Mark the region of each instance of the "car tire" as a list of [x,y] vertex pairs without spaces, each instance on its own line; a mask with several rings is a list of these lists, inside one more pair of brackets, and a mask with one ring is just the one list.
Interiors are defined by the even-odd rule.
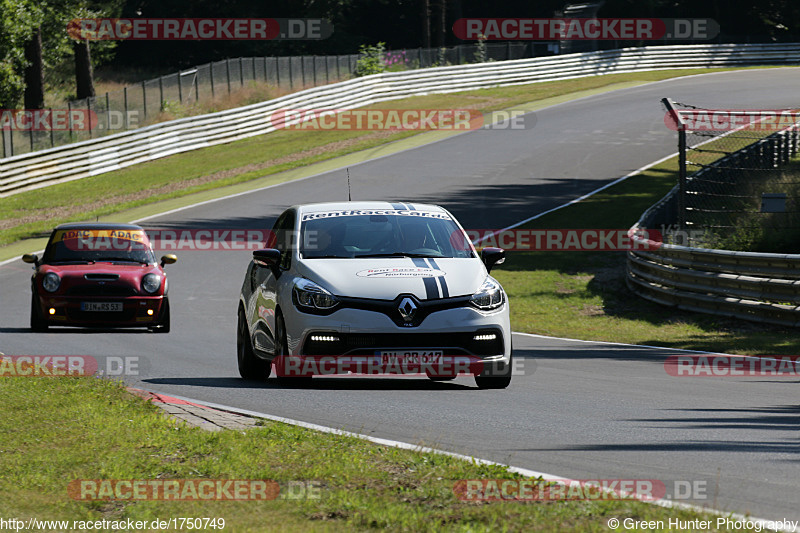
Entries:
[[[275,354],[275,358],[276,364],[280,364],[280,357],[289,353],[287,336],[284,319],[279,310],[276,314],[275,325],[275,337],[276,341]],[[280,373],[276,373],[278,381],[282,386],[293,387],[306,386],[310,384],[312,376],[292,376],[280,375]]]
[[45,332],[48,328],[48,324],[41,316],[40,304],[36,295],[32,293],[30,317],[30,329],[34,332]]
[[170,333],[170,325],[171,321],[170,316],[170,311],[169,300],[165,298],[163,303],[161,315],[158,325],[151,328],[151,331],[158,333]]
[[271,363],[257,357],[254,353],[244,310],[240,308],[238,313],[237,330],[237,358],[239,373],[242,378],[248,380],[264,380],[268,379],[271,372]]
[[476,375],[475,377],[476,385],[481,389],[504,389],[508,387],[512,378],[513,358],[513,352],[505,369],[501,372],[492,371],[491,369],[484,371],[484,375]]

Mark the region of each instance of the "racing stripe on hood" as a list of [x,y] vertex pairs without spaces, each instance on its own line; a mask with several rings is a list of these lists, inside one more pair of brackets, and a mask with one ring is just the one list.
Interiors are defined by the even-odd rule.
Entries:
[[[439,298],[439,292],[437,283],[435,278],[429,277],[423,277],[422,279],[425,287],[427,300],[435,299]],[[422,268],[430,268],[430,267],[423,258],[411,258],[415,266]]]
[[400,203],[391,203],[393,209],[398,210],[407,210],[407,208],[404,204]]
[[[445,276],[439,276],[435,279],[438,281],[441,291],[442,298],[449,298],[449,292]],[[433,258],[427,260],[432,268],[436,270],[441,270]]]

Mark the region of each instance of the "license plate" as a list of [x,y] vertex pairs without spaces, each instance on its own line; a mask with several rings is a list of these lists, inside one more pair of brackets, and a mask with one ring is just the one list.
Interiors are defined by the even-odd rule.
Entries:
[[395,350],[391,351],[379,351],[376,355],[380,364],[435,364],[439,362],[443,354],[442,350]]
[[89,312],[123,312],[123,304],[120,302],[81,302],[81,310]]

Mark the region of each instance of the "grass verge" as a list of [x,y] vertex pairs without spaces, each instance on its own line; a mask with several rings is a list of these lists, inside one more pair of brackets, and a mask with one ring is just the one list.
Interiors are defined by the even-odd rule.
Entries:
[[[800,334],[797,330],[678,310],[652,303],[637,296],[625,285],[625,252],[607,252],[541,251],[537,252],[510,252],[507,262],[492,272],[508,292],[512,308],[512,329],[516,331],[563,337],[752,355],[796,355],[800,346]],[[666,194],[677,181],[677,158],[664,162],[582,201],[539,218],[523,227],[535,229],[597,228],[602,229],[627,229],[635,223],[644,211]]]
[[[9,408],[0,419],[0,452],[3,456],[3,474],[0,478],[0,515],[4,518],[81,521],[155,520],[175,517],[224,519],[226,531],[341,531],[366,530],[417,531],[560,531],[593,532],[608,531],[607,522],[611,518],[643,520],[695,519],[701,516],[691,511],[667,509],[634,501],[463,502],[453,494],[454,482],[466,479],[512,479],[522,477],[495,466],[481,466],[447,456],[403,450],[372,444],[355,438],[320,433],[280,423],[263,421],[261,426],[245,432],[225,431],[213,433],[165,420],[156,406],[126,392],[119,382],[92,378],[4,378],[0,378],[0,402]],[[320,488],[319,499],[278,499],[270,501],[79,501],[67,495],[68,482],[77,479],[93,480],[112,479],[230,479],[275,480],[285,488],[289,482],[316,482]]]
[[[96,176],[23,193],[0,199],[0,246],[43,234],[58,223],[93,219],[128,209],[259,179],[259,187],[293,178],[286,171],[358,152],[362,160],[374,157],[376,148],[387,143],[399,141],[415,135],[419,145],[449,133],[445,132],[351,131],[281,131],[228,144],[185,153]],[[732,69],[693,69],[606,75],[510,87],[497,88],[442,95],[430,95],[382,103],[371,107],[429,109],[468,108],[485,113],[512,108],[528,111],[590,94],[676,77]]]

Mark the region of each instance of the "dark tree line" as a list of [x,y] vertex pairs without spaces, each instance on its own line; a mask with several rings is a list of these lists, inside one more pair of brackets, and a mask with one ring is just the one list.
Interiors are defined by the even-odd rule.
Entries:
[[[143,67],[172,70],[231,57],[273,55],[320,55],[354,53],[361,44],[385,42],[389,49],[450,46],[461,43],[451,31],[454,20],[471,17],[551,17],[566,5],[564,0],[366,0],[0,0],[0,108],[14,107],[23,102],[26,107],[33,108],[43,105],[44,86],[50,72],[74,71],[76,98],[93,95],[92,66],[110,60],[115,68]],[[330,38],[320,41],[163,41],[83,42],[70,40],[66,32],[67,21],[79,17],[121,17],[130,18],[205,18],[209,17],[248,18],[324,18],[331,21],[336,30]],[[721,26],[719,42],[800,41],[800,3],[796,0],[606,0],[596,16],[604,17],[714,18]]]

